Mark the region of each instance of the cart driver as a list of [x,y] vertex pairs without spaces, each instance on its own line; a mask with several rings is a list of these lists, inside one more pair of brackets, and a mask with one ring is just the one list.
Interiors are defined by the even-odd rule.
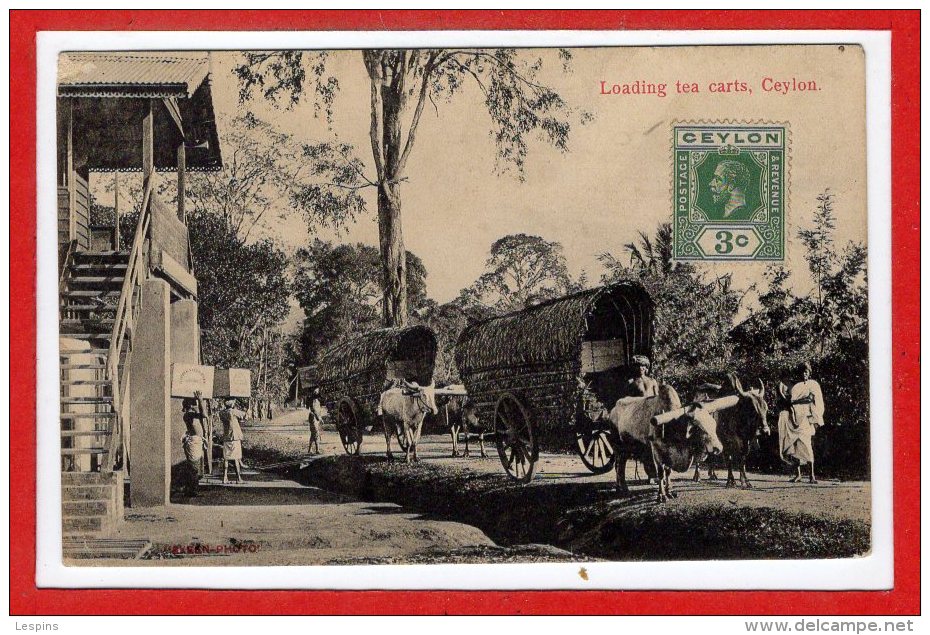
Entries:
[[658,382],[648,374],[650,366],[650,361],[646,356],[636,355],[633,358],[634,376],[627,382],[627,396],[634,396],[649,397],[658,395]]

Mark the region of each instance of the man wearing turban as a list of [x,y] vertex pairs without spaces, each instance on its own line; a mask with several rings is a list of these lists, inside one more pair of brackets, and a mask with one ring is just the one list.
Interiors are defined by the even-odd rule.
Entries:
[[637,355],[633,357],[634,375],[628,382],[627,387],[627,396],[658,396],[658,382],[648,374],[650,366],[650,360],[645,356]]

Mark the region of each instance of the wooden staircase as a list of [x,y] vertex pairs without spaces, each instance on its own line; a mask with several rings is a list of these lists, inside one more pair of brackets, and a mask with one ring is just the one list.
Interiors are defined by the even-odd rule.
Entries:
[[60,284],[60,332],[61,446],[63,535],[88,537],[107,534],[114,529],[123,512],[123,484],[120,445],[113,440],[119,417],[114,410],[113,382],[107,366],[114,321],[130,253],[120,251],[86,252],[74,251],[65,265]]

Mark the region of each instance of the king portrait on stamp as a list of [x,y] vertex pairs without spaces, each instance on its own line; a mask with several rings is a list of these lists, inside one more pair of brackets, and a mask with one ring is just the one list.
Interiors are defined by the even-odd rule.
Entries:
[[786,184],[787,125],[719,124],[674,125],[674,254],[677,259],[706,260],[752,260],[775,261],[784,259],[784,228],[785,208],[783,194]]

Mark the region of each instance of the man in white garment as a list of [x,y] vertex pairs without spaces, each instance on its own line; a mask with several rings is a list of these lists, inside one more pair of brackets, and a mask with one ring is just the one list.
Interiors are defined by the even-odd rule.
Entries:
[[809,483],[817,483],[814,467],[813,437],[819,427],[824,426],[824,403],[821,387],[816,380],[811,379],[811,365],[805,362],[799,370],[800,379],[790,389],[783,383],[779,385],[779,391],[785,402],[778,421],[780,455],[783,460],[796,467],[796,473],[790,482],[797,482],[802,479],[801,469],[803,465],[810,464]]

